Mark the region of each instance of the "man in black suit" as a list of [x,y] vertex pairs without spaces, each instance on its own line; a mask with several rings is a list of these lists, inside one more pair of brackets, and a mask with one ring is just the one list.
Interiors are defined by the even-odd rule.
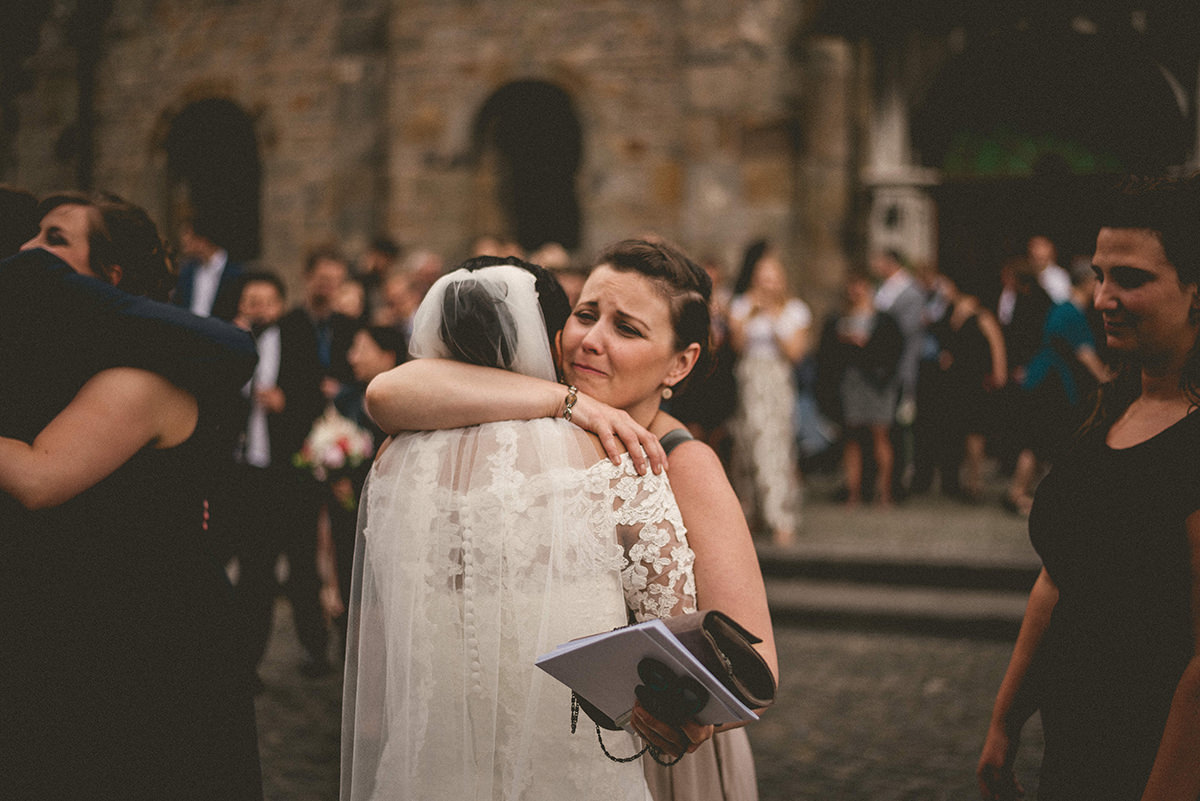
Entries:
[[319,247],[309,252],[304,266],[305,300],[286,314],[281,322],[310,330],[316,341],[315,353],[323,371],[322,388],[327,401],[333,401],[348,388],[354,386],[354,374],[346,357],[359,326],[357,321],[333,310],[335,296],[349,277],[349,263],[337,250],[330,247]]
[[996,433],[990,446],[999,459],[1003,472],[1010,472],[1014,467],[1021,448],[1018,432],[1024,429],[1023,419],[1027,411],[1023,384],[1027,365],[1040,346],[1045,322],[1054,302],[1040,284],[1036,270],[1021,256],[1004,261],[1000,270],[1001,290],[994,307],[1004,338],[1009,379],[998,395]]
[[240,264],[229,260],[229,254],[218,242],[217,236],[202,218],[184,224],[181,231],[181,249],[186,258],[182,263],[171,301],[203,317],[211,316],[231,321],[237,313],[240,294],[240,284],[244,269]]
[[274,273],[246,273],[234,322],[254,334],[260,358],[252,380],[245,386],[246,412],[221,505],[214,509],[214,520],[227,523],[223,533],[229,554],[237,557],[236,594],[245,629],[248,668],[256,671],[269,639],[278,587],[275,570],[279,554],[286,554],[289,571],[284,590],[292,605],[298,636],[307,655],[302,669],[326,664],[328,635],[319,605],[319,586],[315,562],[315,523],[321,497],[319,484],[292,465],[292,456],[300,449],[324,403],[320,392],[321,370],[316,357],[317,345],[311,327],[283,318],[285,287]]

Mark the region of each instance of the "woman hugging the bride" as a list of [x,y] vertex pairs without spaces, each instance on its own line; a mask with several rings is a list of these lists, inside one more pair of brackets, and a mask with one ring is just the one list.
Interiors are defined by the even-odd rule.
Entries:
[[[352,600],[344,720],[343,799],[647,799],[646,781],[637,767],[608,761],[592,737],[566,735],[571,706],[569,690],[534,667],[534,659],[563,641],[624,625],[630,611],[640,620],[695,611],[695,587],[685,530],[665,475],[639,475],[629,455],[610,461],[596,437],[558,417],[398,434],[375,461],[365,493]],[[554,341],[570,311],[565,296],[549,272],[517,260],[475,259],[436,282],[416,314],[411,350],[417,358],[450,359],[555,381]],[[634,750],[632,736],[612,733],[609,748]],[[688,724],[697,742],[712,734],[697,724]]]
[[[689,375],[707,368],[710,284],[706,274],[681,252],[666,243],[630,240],[609,247],[597,259],[574,310],[568,310],[549,274],[527,264],[451,273],[442,288],[491,270],[525,272],[487,304],[447,302],[445,292],[431,293],[417,318],[416,358],[376,378],[367,390],[367,409],[383,430],[399,434],[373,470],[366,509],[359,636],[349,647],[359,666],[348,674],[343,800],[377,797],[509,799],[652,798],[656,801],[753,801],[758,798],[753,762],[745,729],[666,725],[638,707],[631,723],[643,740],[667,755],[688,754],[673,768],[643,758],[644,770],[608,762],[592,737],[567,735],[570,692],[533,668],[533,659],[564,640],[644,619],[719,608],[764,640],[757,648],[778,677],[773,633],[755,550],[742,511],[715,453],[659,408],[661,400],[685,389]],[[483,329],[477,318],[502,308],[516,322],[493,325],[516,336],[490,336],[483,352],[448,344],[446,314],[467,311],[472,339]],[[540,312],[526,317],[515,312],[520,286],[534,286]],[[605,741],[613,754],[634,753],[617,742],[618,731]],[[540,363],[521,355],[536,341]]]

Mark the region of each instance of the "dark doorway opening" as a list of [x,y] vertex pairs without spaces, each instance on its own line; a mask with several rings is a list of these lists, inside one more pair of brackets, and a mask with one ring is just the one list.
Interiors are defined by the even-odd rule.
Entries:
[[1023,252],[1026,239],[1035,233],[1050,236],[1058,246],[1060,263],[1067,267],[1073,254],[1090,256],[1095,234],[1089,203],[1098,188],[1122,172],[1158,173],[1187,161],[1193,127],[1161,68],[1135,42],[1123,37],[1038,29],[995,33],[975,43],[944,68],[913,116],[912,141],[924,164],[940,169],[943,183],[932,191],[939,208],[939,265],[979,289],[995,283],[998,266],[1005,257]]
[[212,239],[227,250],[233,260],[253,260],[261,254],[261,218],[260,213],[261,167],[253,121],[239,106],[227,99],[209,98],[189,104],[172,121],[166,139],[167,161],[172,200],[171,218],[175,228],[186,219],[202,223]]
[[580,125],[569,96],[558,87],[539,81],[521,81],[506,85],[490,97],[481,110],[476,123],[476,145],[480,152],[491,151],[496,171],[496,201],[509,234],[528,252],[547,242],[557,242],[571,251],[580,245],[581,214],[574,183],[582,157],[582,135]]

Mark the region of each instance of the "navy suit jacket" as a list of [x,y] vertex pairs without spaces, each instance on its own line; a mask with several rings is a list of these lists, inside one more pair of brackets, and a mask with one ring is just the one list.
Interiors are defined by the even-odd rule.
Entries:
[[95,278],[78,274],[53,254],[37,248],[0,262],[0,374],[13,391],[0,391],[0,435],[30,440],[69,402],[85,381],[101,370],[118,366],[135,367],[158,373],[206,403],[224,410],[237,400],[258,359],[253,340],[247,332],[219,320],[198,317],[183,309],[130,294]]

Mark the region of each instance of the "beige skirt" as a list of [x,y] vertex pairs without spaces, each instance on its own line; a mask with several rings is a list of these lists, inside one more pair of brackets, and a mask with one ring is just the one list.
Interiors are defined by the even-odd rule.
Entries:
[[755,769],[748,736],[744,727],[721,732],[672,767],[661,766],[647,755],[642,758],[647,783],[654,801],[757,801],[758,795]]

